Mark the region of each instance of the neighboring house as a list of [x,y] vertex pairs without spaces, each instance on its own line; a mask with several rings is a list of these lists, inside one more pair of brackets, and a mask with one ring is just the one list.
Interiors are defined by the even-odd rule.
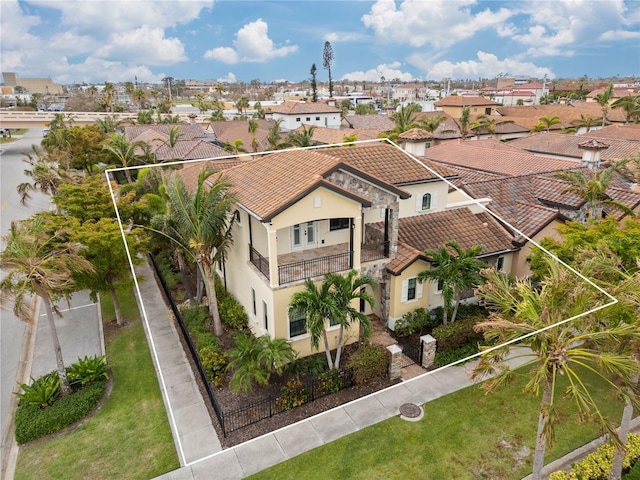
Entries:
[[[371,140],[379,138],[379,131],[376,129],[340,129],[321,127],[316,127],[313,132],[312,140],[314,144],[321,144],[326,145],[343,143],[346,137],[350,137],[355,134],[355,140],[359,141],[366,140]],[[302,131],[303,126],[299,128],[294,131]]]
[[[551,126],[552,131],[572,127],[572,121],[587,117],[594,119],[601,119],[602,115],[602,108],[597,102],[573,102],[568,104],[560,104],[521,106],[499,106],[495,108],[496,114],[501,116],[505,120],[511,120],[518,124],[530,129],[540,122],[540,117],[545,116],[549,118],[557,116],[561,123]],[[607,123],[616,123],[625,124],[625,119],[624,112],[620,109],[609,109],[607,116]],[[601,120],[594,122],[592,129],[599,128],[602,124]]]
[[395,122],[386,115],[376,114],[378,115],[348,115],[343,118],[341,124],[342,128],[351,129],[375,129],[379,133],[391,130],[395,127]]
[[496,102],[500,103],[504,106],[509,107],[509,106],[528,105],[533,105],[536,101],[536,93],[529,91],[511,91],[500,94],[495,95],[493,98]]
[[271,112],[273,120],[282,120],[281,128],[287,130],[294,130],[302,125],[312,125],[340,129],[342,109],[321,101],[315,102],[293,101],[286,101],[281,104],[271,108]]
[[[216,143],[214,138],[205,131],[199,124],[153,124],[151,125],[132,125],[124,127],[124,137],[129,143],[142,142],[148,145],[151,153],[155,156],[157,162],[176,160],[180,161],[219,157],[229,154]],[[169,131],[177,126],[179,128],[177,141],[171,146]]]
[[[242,148],[248,152],[253,152],[252,141],[253,143],[253,137],[248,128],[248,120],[234,120],[230,121],[222,121],[210,122],[207,128],[220,143],[234,146],[234,142],[239,139],[243,143]],[[269,128],[273,126],[274,122],[269,120],[259,119],[254,119],[258,124],[258,128],[255,134],[258,152],[271,150],[267,137]]]
[[468,107],[470,108],[470,113],[473,117],[482,114],[491,115],[495,108],[499,106],[499,104],[489,99],[478,96],[470,96],[450,95],[436,102],[435,107],[439,110],[456,119],[459,119],[462,115],[463,108]]

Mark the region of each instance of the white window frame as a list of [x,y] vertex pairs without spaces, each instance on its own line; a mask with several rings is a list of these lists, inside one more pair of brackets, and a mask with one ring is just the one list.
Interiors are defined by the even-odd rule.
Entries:
[[[415,276],[406,279],[402,282],[401,303],[410,303],[415,302],[421,299],[423,295],[423,284]],[[415,291],[415,298],[411,299],[408,299],[409,281],[415,279],[416,284]]]

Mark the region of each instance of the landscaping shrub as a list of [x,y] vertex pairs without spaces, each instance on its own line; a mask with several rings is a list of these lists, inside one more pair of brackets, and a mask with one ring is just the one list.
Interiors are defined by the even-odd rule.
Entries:
[[227,366],[227,360],[224,354],[220,351],[215,350],[210,347],[205,347],[199,350],[199,355],[202,366],[209,381],[216,387],[220,387],[224,385],[225,379],[225,374]]
[[198,348],[198,350],[208,347],[215,351],[219,349],[219,341],[209,330],[210,321],[207,308],[200,306],[195,306],[193,307],[188,307],[181,310],[183,320],[194,342]]
[[60,392],[60,387],[61,381],[56,371],[35,379],[31,378],[32,382],[31,385],[21,384],[21,387],[24,393],[17,393],[18,398],[32,406],[36,406],[40,408],[45,408],[54,403]]
[[321,395],[325,395],[333,393],[336,393],[341,390],[342,382],[339,370],[334,369],[332,370],[321,374],[317,377],[318,381],[318,390]]
[[181,281],[181,276],[179,272],[174,271],[171,260],[163,250],[155,258],[155,260],[168,288],[171,289],[177,284]]
[[300,358],[288,364],[286,370],[293,375],[303,375],[307,374],[314,375],[318,375],[324,372],[327,368],[326,359],[322,356],[314,355],[312,356]]
[[81,359],[79,357],[78,361],[67,368],[67,374],[70,384],[79,384],[83,386],[91,384],[95,381],[100,378],[108,379],[106,356],[94,356],[90,357],[86,356]]
[[396,321],[394,328],[395,334],[399,337],[411,336],[413,334],[417,332],[423,334],[431,330],[438,325],[442,323],[442,315],[439,320],[436,316],[432,317],[431,313],[424,308],[418,308],[406,314],[400,319]]
[[437,341],[437,347],[438,351],[443,351],[457,349],[469,343],[475,343],[483,341],[483,337],[482,333],[475,332],[473,328],[479,318],[473,317],[466,319],[453,322],[433,328],[432,335]]
[[347,363],[347,367],[353,370],[354,380],[356,384],[364,384],[377,379],[383,378],[388,374],[389,358],[389,352],[383,346],[371,344],[361,346],[351,355]]
[[290,381],[284,386],[281,389],[282,394],[276,400],[276,406],[282,410],[289,410],[305,403],[309,400],[310,393],[307,387],[298,379],[295,379]]
[[19,402],[15,417],[15,436],[18,444],[23,444],[56,432],[84,418],[97,404],[103,396],[106,385],[106,379],[98,378],[93,384],[88,385],[72,394],[60,398],[47,408],[43,409],[36,405],[32,405],[23,400]]
[[437,351],[435,355],[434,364],[435,367],[439,367],[448,365],[454,362],[468,357],[479,352],[479,350],[476,343],[470,343],[458,348],[441,351]]
[[623,480],[640,480],[640,461],[636,460],[635,464],[627,474],[623,476]]
[[[588,455],[580,462],[573,464],[569,472],[561,471],[554,472],[550,475],[549,480],[608,480],[615,450],[615,446],[611,443],[607,443],[599,446],[596,451]],[[628,471],[632,465],[637,464],[640,457],[640,435],[629,433],[627,440],[627,452],[623,461],[623,472]]]
[[221,319],[226,325],[236,330],[240,330],[240,331],[248,329],[248,316],[245,311],[243,306],[231,295],[227,295],[218,305]]

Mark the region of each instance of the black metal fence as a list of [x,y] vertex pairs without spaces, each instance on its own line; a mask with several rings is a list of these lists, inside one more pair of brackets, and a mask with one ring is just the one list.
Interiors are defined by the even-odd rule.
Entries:
[[224,412],[224,423],[227,434],[238,430],[288,410],[316,400],[325,396],[353,386],[354,382],[351,370],[328,372],[309,381],[303,382],[296,380],[291,380],[281,393],[258,400],[232,411]]
[[389,241],[375,244],[361,244],[361,262],[367,262],[381,259],[389,256]]
[[280,285],[321,275],[332,272],[338,272],[348,270],[352,267],[353,252],[352,251],[331,255],[309,260],[278,266],[279,283]]
[[404,368],[414,364],[422,365],[423,346],[423,342],[421,340],[417,345],[405,346],[404,345],[402,349],[401,368]]
[[302,382],[298,380],[293,380],[289,382],[282,392],[250,403],[238,409],[226,412],[222,409],[217,400],[202,366],[197,350],[191,339],[188,330],[176,305],[169,289],[153,256],[150,253],[149,257],[184,338],[197,369],[210,401],[225,437],[230,433],[280,413],[339,391],[354,386],[353,374],[351,370],[327,372],[309,381]]

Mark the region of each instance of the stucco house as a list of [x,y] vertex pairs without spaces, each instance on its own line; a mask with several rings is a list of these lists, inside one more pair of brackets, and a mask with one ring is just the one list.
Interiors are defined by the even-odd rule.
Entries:
[[341,125],[341,109],[326,102],[286,101],[279,105],[270,108],[270,113],[274,121],[282,120],[281,128],[287,130],[294,130],[302,125],[312,125],[339,129]]
[[[418,307],[433,308],[442,304],[437,284],[416,284],[416,273],[430,267],[424,249],[438,247],[448,240],[457,240],[465,249],[479,243],[485,246],[484,259],[496,266],[510,272],[514,251],[509,232],[482,210],[463,207],[447,210],[448,183],[440,177],[452,179],[455,175],[445,167],[419,161],[404,151],[384,141],[348,147],[311,148],[278,151],[224,170],[219,174],[232,184],[237,200],[237,210],[233,227],[233,245],[218,270],[227,288],[245,308],[250,318],[250,327],[255,334],[287,339],[301,356],[313,353],[304,318],[290,318],[288,307],[293,293],[303,290],[305,279],[310,278],[319,285],[327,272],[344,273],[352,269],[376,277],[378,285],[372,293],[376,301],[374,309],[360,304],[363,313],[374,314],[390,328],[405,313]],[[329,327],[330,348],[336,348],[337,327]],[[358,327],[348,332],[346,344],[358,339]],[[193,175],[187,178],[181,170],[185,183],[194,183]]]
[[454,118],[458,119],[462,116],[462,111],[465,107],[469,107],[471,116],[476,116],[484,114],[490,116],[499,104],[493,100],[479,96],[472,96],[450,95],[436,102],[435,106],[437,110],[442,111]]

